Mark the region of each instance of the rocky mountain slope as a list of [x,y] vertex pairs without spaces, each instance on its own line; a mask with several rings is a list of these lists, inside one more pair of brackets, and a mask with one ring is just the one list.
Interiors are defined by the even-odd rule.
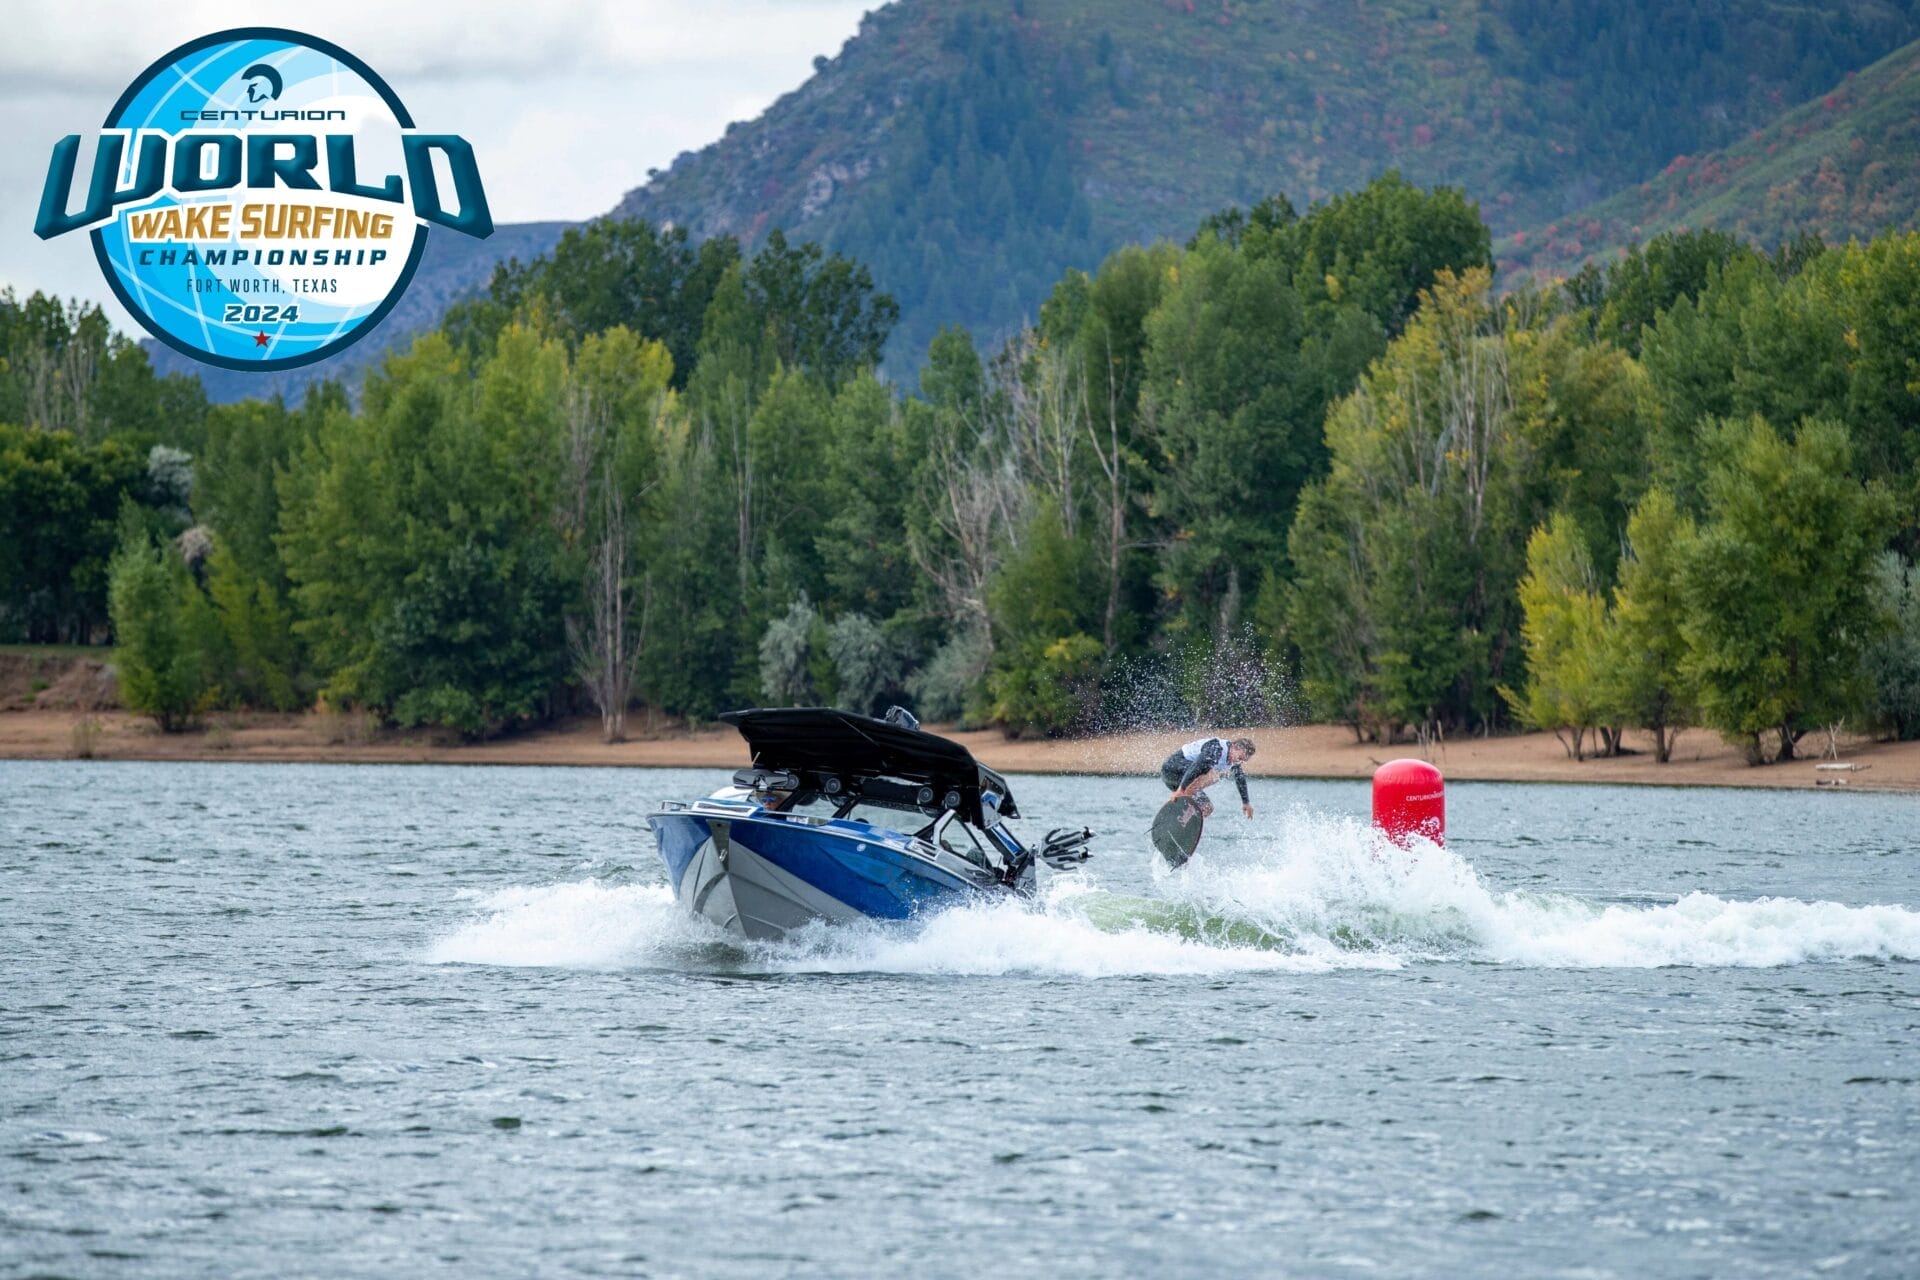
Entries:
[[1713,227],[1771,246],[1811,230],[1835,244],[1889,230],[1911,230],[1920,225],[1920,43],[1909,45],[1728,147],[1700,155],[1677,155],[1661,172],[1598,203],[1496,242],[1496,256],[1510,272],[1546,277],[1571,273],[1587,260],[1612,258],[1628,245],[1675,229]]
[[[899,0],[868,15],[855,37],[758,118],[651,174],[612,211],[755,241],[776,226],[862,260],[903,308],[887,362],[894,375],[910,376],[938,325],[965,324],[989,341],[1031,315],[1065,267],[1090,267],[1124,241],[1187,237],[1205,214],[1280,192],[1301,207],[1396,168],[1417,184],[1456,184],[1476,200],[1510,257],[1551,225],[1558,258],[1577,258],[1557,226],[1571,214],[1635,192],[1677,161],[1750,144],[1787,112],[1920,37],[1920,0],[1847,0],[1818,10],[1780,0],[1722,0],[1709,6],[1657,0],[1286,0]],[[456,254],[453,237],[438,236],[405,306],[325,373],[348,376],[487,278],[495,259],[535,253],[558,237],[558,224],[529,224]],[[207,384],[222,399],[267,388],[270,379],[212,374]],[[1591,215],[1626,228],[1637,211],[1624,206]]]
[[1499,236],[1542,225],[1654,174],[1679,155],[1702,153],[1746,137],[1787,109],[1919,35],[1913,4],[1845,4],[1818,13],[1769,0],[1680,7],[1649,0],[1493,0],[1243,3],[1226,0],[975,0],[943,5],[907,1],[870,14],[854,41],[764,114],[631,192],[617,211],[753,239],[775,225],[865,260],[903,305],[893,362],[909,365],[939,323],[1002,331],[1030,313],[1064,266],[1090,266],[1119,242],[1186,236],[1206,213],[1279,191],[1301,206],[1397,168],[1416,183],[1463,186]]

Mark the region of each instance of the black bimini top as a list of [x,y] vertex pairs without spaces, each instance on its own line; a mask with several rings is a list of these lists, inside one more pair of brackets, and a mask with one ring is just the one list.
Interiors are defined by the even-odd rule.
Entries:
[[904,728],[882,720],[829,708],[743,709],[722,713],[718,719],[736,727],[745,738],[758,768],[791,771],[806,778],[808,790],[831,775],[852,791],[860,791],[860,783],[878,779],[893,779],[932,787],[936,806],[943,807],[947,792],[958,791],[960,818],[978,826],[985,826],[980,797],[983,789],[999,794],[998,815],[1008,818],[1019,816],[1004,777],[977,762],[962,745],[924,731]]

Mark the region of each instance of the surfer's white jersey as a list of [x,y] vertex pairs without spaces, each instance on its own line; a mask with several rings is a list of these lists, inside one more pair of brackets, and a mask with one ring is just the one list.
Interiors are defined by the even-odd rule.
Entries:
[[[1189,742],[1180,748],[1182,756],[1189,762],[1199,761],[1204,753],[1211,755],[1214,761],[1225,760],[1229,745],[1226,740],[1218,737],[1208,737]],[[1214,748],[1212,752],[1206,752],[1209,746]]]
[[1241,765],[1230,761],[1229,752],[1231,744],[1223,738],[1208,737],[1188,742],[1171,755],[1163,766],[1163,778],[1170,790],[1184,789],[1209,772],[1230,775],[1234,781],[1243,805],[1249,803],[1248,789]]

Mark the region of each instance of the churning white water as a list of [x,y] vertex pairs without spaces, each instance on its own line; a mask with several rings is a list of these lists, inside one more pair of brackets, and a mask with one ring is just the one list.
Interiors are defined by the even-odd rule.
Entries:
[[[1225,973],[1265,969],[1305,972],[1451,960],[1559,967],[1768,966],[1841,958],[1920,959],[1920,911],[1897,905],[1856,906],[1773,897],[1741,901],[1693,891],[1661,904],[1599,902],[1563,892],[1504,890],[1489,884],[1460,853],[1423,843],[1407,851],[1382,841],[1359,821],[1295,806],[1268,833],[1215,844],[1184,869],[1170,870],[1122,836],[1082,872],[1048,877],[1037,902],[989,901],[955,907],[918,921],[810,930],[782,944],[738,944],[742,967],[775,971],[1110,976]],[[429,946],[431,961],[515,965],[671,966],[730,940],[679,910],[665,884],[616,884],[590,879],[498,890],[476,904],[476,915]]]

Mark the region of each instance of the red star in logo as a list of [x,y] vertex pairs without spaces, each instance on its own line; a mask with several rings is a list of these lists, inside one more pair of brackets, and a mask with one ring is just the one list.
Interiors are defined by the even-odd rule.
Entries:
[[256,332],[255,343],[256,347],[263,347],[268,345],[268,337],[262,332]]

